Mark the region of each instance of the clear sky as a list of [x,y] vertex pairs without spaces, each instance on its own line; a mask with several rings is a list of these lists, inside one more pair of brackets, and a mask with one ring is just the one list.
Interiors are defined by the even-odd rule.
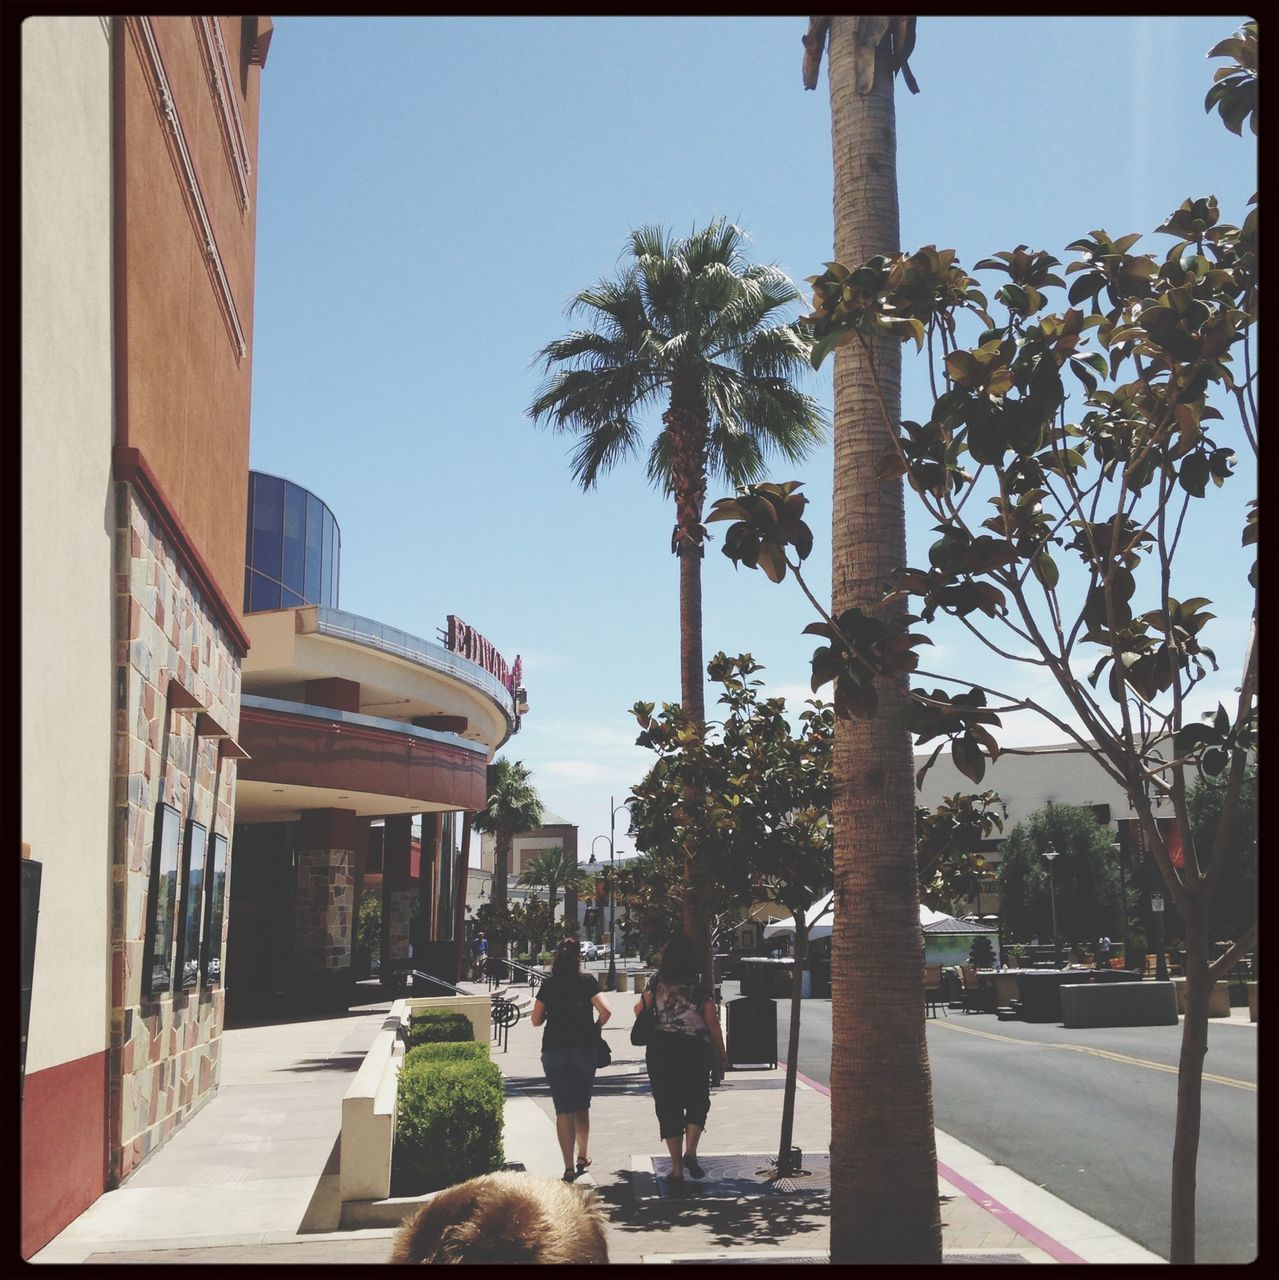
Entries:
[[[722,213],[748,230],[757,260],[776,263],[800,284],[833,255],[830,113],[825,66],[817,93],[801,89],[803,18],[279,18],[262,81],[251,465],[309,487],[330,505],[342,528],[341,607],[433,640],[453,612],[483,632],[510,661],[522,654],[531,711],[504,753],[528,763],[546,806],[580,826],[582,856],[652,757],[635,746],[631,703],[679,698],[677,562],[669,550],[674,506],[644,482],[642,463],[627,464],[584,495],[568,476],[570,439],[533,428],[524,412],[542,378],[531,357],[570,326],[563,308],[573,293],[613,271],[629,230],[656,222],[683,233]],[[1254,139],[1234,137],[1201,107],[1215,66],[1203,55],[1240,26],[1242,17],[920,18],[912,65],[922,93],[896,88],[903,247],[954,247],[964,264],[1023,243],[1070,261],[1065,245],[1092,230],[1151,232],[1184,198],[1217,194],[1225,221],[1241,222],[1256,184]],[[772,691],[803,699],[814,640],[799,633],[814,617],[796,587],[731,567],[714,540],[704,561],[704,651],[753,652]],[[1247,622],[1237,512],[1255,480],[1245,471],[1186,550],[1186,594],[1212,596],[1219,619],[1204,636],[1224,668],[1203,699],[1210,707],[1236,685]],[[831,453],[828,445],[801,465],[775,465],[771,478],[804,480],[817,544],[806,575],[821,596],[829,593]],[[936,633],[925,666],[999,684],[1003,673],[969,643]],[[928,414],[926,368],[906,352],[904,416]],[[1059,736],[1029,717],[1006,723],[1005,743],[1045,743]],[[931,523],[916,506],[908,514],[912,563],[924,560]],[[831,405],[830,362],[805,388]],[[1173,242],[1152,236],[1142,243],[1160,253]]]

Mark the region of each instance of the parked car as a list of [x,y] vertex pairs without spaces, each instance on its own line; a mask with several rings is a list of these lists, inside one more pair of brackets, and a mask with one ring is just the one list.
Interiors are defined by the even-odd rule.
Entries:
[[603,960],[608,959],[611,953],[611,948],[606,944],[588,942],[582,945],[582,959],[586,961]]

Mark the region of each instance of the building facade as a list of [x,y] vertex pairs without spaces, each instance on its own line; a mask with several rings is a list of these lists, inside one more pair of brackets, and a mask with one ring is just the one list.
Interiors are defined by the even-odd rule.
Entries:
[[259,81],[272,28],[265,17],[32,17],[23,22],[23,374],[22,843],[39,894],[30,930],[22,1110],[23,1254],[27,1257],[140,1162],[213,1093],[218,1076],[225,915],[216,899],[229,871],[241,666],[249,642],[240,620],[251,363]]
[[[485,804],[487,764],[518,726],[523,696],[514,670],[473,630],[450,618],[443,645],[337,608],[342,534],[332,513],[319,497],[286,480],[254,472],[249,475],[249,512],[245,550],[245,627],[252,643],[244,668],[239,733],[246,752],[236,782],[236,847],[241,850],[240,871],[231,884],[227,988],[233,1018],[254,1018],[276,1007],[347,1007],[373,963],[357,949],[357,916],[366,887],[375,889],[380,906],[379,972],[385,976],[409,963],[446,980],[457,980],[466,879],[462,860],[470,814]],[[458,650],[463,634],[477,661]]]

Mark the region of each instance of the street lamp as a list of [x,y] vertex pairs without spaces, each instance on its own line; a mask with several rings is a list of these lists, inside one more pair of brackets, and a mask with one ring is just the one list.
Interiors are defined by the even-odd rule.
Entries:
[[1121,842],[1114,842],[1111,847],[1118,863],[1121,881],[1121,938],[1125,968],[1129,967],[1130,960],[1127,929],[1128,923],[1125,868],[1123,854],[1123,846]]
[[[595,865],[597,861],[594,851],[595,845],[599,840],[610,839],[610,856],[611,858],[612,846],[611,838],[601,834],[593,838],[591,848],[591,852],[588,865]],[[596,913],[596,925],[595,929],[596,941],[602,941],[602,929],[600,923],[601,914],[597,906]]]
[[1059,854],[1050,841],[1043,854],[1048,863],[1049,871],[1051,913],[1052,917],[1053,941],[1055,967],[1060,970],[1062,966],[1061,962],[1055,904],[1055,893],[1052,863]]

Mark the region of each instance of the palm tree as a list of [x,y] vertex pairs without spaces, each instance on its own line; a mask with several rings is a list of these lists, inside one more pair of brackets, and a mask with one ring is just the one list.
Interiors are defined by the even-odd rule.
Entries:
[[[705,722],[701,597],[701,563],[706,532],[702,519],[708,476],[736,486],[762,479],[770,451],[797,462],[823,437],[826,423],[821,406],[794,387],[792,379],[806,369],[811,345],[800,325],[781,318],[800,295],[777,267],[752,264],[744,255],[745,233],[722,218],[680,240],[657,226],[632,231],[623,254],[630,257],[616,278],[599,281],[573,298],[568,314],[586,313],[592,325],[553,341],[539,353],[548,377],[527,411],[535,423],[579,436],[572,457],[572,475],[585,491],[594,487],[602,474],[641,449],[640,411],[664,403],[663,428],[648,447],[647,477],[675,502],[676,522],[670,548],[679,560],[681,702],[695,723]],[[689,894],[684,893],[684,927],[694,938],[704,933]]]
[[[901,713],[908,686],[902,679],[879,686],[879,712],[873,720],[841,719],[837,725],[834,761],[835,895],[832,964],[833,1014],[832,1085],[832,1262],[941,1262],[941,1237],[931,1083],[924,1028],[922,934],[919,927],[911,744]],[[835,258],[846,265],[900,252],[893,80],[913,45],[913,18],[850,16],[812,19],[805,43],[805,85],[813,88],[827,34],[834,163]],[[836,354],[832,585],[835,616],[852,606],[882,618],[884,587],[893,571],[906,563],[903,483],[879,483],[875,465],[886,449],[885,422],[900,420],[900,345],[891,337],[843,346]]]
[[515,835],[535,829],[542,823],[543,808],[536,790],[530,780],[530,770],[520,761],[510,761],[502,757],[488,767],[488,797],[483,808],[474,815],[472,825],[475,830],[495,835],[495,860],[491,902],[495,911],[505,911],[511,851]]
[[577,894],[592,883],[589,877],[579,870],[575,857],[569,854],[560,846],[553,846],[539,850],[530,858],[518,879],[519,885],[546,886],[553,920],[557,902],[559,889],[563,887],[566,891],[566,906],[569,889],[573,890],[574,902]]

